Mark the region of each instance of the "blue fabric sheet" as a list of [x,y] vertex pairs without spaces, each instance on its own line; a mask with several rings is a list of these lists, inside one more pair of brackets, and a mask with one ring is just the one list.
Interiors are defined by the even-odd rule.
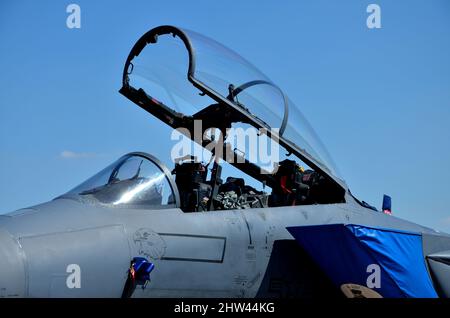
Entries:
[[367,281],[372,272],[368,266],[372,264],[378,265],[380,269],[380,288],[369,286],[384,297],[396,298],[409,297],[433,298],[438,297],[432,283],[425,265],[422,249],[422,239],[421,234],[380,228],[373,228],[357,225],[331,224],[333,225],[307,226],[291,227],[287,228],[297,241],[309,254],[335,284],[339,287],[343,284],[349,283],[367,286]]

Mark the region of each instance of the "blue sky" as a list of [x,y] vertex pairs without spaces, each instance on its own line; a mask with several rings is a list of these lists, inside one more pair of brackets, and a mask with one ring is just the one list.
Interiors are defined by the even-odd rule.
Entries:
[[[75,186],[125,153],[138,150],[152,153],[165,160],[170,152],[170,130],[119,94],[123,64],[134,42],[150,28],[163,24],[172,24],[200,32],[230,47],[252,62],[284,90],[307,117],[327,147],[351,189],[360,198],[379,207],[384,193],[392,195],[394,215],[450,233],[449,185],[450,181],[450,3],[446,0],[420,1],[312,1],[118,1],[1,1],[0,6],[0,197],[0,211],[5,212],[49,200]],[[381,6],[382,29],[368,29],[366,8],[371,2]],[[66,7],[73,2],[81,6],[81,29],[68,29]]]

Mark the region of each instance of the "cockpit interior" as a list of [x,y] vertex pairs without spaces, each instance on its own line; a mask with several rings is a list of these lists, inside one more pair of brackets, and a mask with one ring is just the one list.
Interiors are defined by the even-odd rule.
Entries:
[[[133,153],[125,156],[95,176],[69,192],[70,195],[76,195],[86,201],[119,206],[154,207],[179,207],[185,212],[196,212],[220,210],[260,208],[315,204],[328,204],[345,202],[346,185],[339,175],[325,148],[300,111],[281,89],[249,62],[230,49],[211,39],[191,31],[171,26],[160,26],[149,31],[136,42],[125,63],[120,93],[158,119],[178,131],[193,143],[209,151],[210,157],[208,161],[186,152],[171,160],[174,167],[170,170],[153,156],[141,153]],[[247,146],[237,147],[233,140],[237,138],[230,133],[231,129],[255,130],[256,138],[265,139],[265,145],[272,143],[277,145],[275,158],[269,168],[251,155],[260,151]],[[227,166],[232,166],[236,174],[223,173]]]

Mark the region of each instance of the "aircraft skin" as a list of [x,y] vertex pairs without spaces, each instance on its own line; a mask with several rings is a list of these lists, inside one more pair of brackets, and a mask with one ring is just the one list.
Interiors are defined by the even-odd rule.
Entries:
[[[128,276],[131,260],[135,257],[144,257],[155,266],[145,290],[138,285],[131,297],[225,297],[229,298],[266,297],[343,297],[343,295],[318,268],[286,228],[313,225],[338,224],[355,224],[373,227],[413,232],[422,234],[424,262],[427,255],[450,250],[450,236],[396,217],[365,207],[352,196],[345,183],[330,175],[343,189],[343,200],[337,203],[189,212],[180,209],[179,194],[170,171],[159,163],[178,200],[172,207],[154,209],[92,204],[78,196],[63,195],[49,202],[16,211],[0,216],[0,297],[122,297]],[[71,287],[73,268],[79,269],[79,285]],[[226,107],[236,107],[205,89],[204,94],[210,94]],[[177,28],[164,26],[157,28],[160,32],[179,32]],[[297,149],[304,160],[314,166],[315,160]],[[124,73],[124,88],[128,83],[127,77],[128,63]],[[190,60],[189,72],[193,73],[193,64]],[[145,157],[151,158],[149,154],[139,153]],[[200,84],[191,79],[201,89]],[[158,113],[159,118],[167,118]],[[180,31],[177,35],[186,36]]]
[[[285,282],[295,286],[289,289],[285,285],[274,291],[263,290],[262,282],[268,272],[268,264],[276,241],[295,241],[285,228],[290,226],[344,223],[383,227],[418,232],[433,237],[438,236],[450,244],[450,236],[358,205],[351,196],[346,195],[346,203],[336,204],[185,213],[180,209],[148,210],[92,207],[74,200],[61,198],[2,216],[0,222],[2,242],[0,262],[1,296],[16,297],[120,297],[126,280],[130,260],[135,256],[144,255],[156,265],[151,275],[151,281],[145,290],[136,289],[134,297],[253,297],[257,296],[314,297],[313,291],[301,288],[301,282]],[[78,264],[81,269],[81,288],[67,288],[67,266],[71,264]],[[424,244],[424,250],[433,250],[433,239],[429,245]],[[290,262],[287,256],[279,262]],[[321,293],[330,293],[324,289]],[[294,268],[300,272],[302,268]]]

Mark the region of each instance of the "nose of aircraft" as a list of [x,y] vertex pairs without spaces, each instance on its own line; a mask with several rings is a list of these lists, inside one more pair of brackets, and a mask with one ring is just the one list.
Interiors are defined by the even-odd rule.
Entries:
[[8,232],[4,229],[0,229],[0,297],[25,297],[26,279],[24,261],[24,253],[18,241]]

